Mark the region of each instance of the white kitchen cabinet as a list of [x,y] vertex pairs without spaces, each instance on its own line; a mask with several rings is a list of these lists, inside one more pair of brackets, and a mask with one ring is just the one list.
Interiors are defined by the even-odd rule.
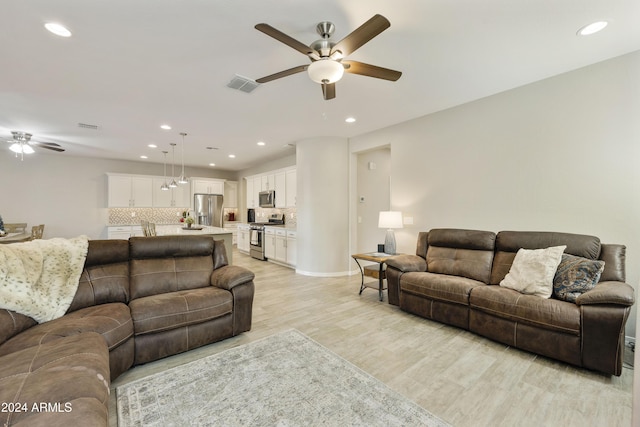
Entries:
[[253,185],[254,181],[252,177],[246,177],[245,180],[246,192],[245,197],[246,195],[246,207],[249,208],[256,208],[255,204],[254,195]]
[[265,227],[264,234],[264,244],[265,258],[270,259],[276,259],[276,232],[273,228]]
[[209,194],[220,194],[224,195],[224,180],[211,179],[201,178],[192,178],[191,181],[192,190],[192,194],[200,193]]
[[108,174],[108,207],[112,208],[121,207],[153,207],[153,177],[129,175],[120,175]]
[[224,181],[224,198],[223,203],[224,207],[229,208],[238,208],[238,196],[237,198],[238,190],[238,183],[235,181]]
[[238,250],[246,253],[250,253],[250,228],[248,224],[238,224],[237,227],[238,232],[237,237],[237,246]]
[[286,207],[296,207],[297,182],[297,174],[296,169],[290,169],[285,172],[285,203]]
[[141,226],[107,226],[107,239],[122,239],[126,240],[130,238],[128,237],[142,236],[143,234]]
[[286,255],[287,263],[292,266],[296,266],[297,262],[297,231],[287,230],[286,235]]
[[275,188],[275,174],[273,173],[269,173],[265,174],[260,177],[261,181],[261,191],[265,191],[274,190]]
[[247,208],[259,208],[259,194],[262,189],[262,180],[261,176],[251,176],[245,177],[246,183],[246,204]]
[[286,263],[288,262],[287,257],[287,243],[286,230],[282,229],[277,229],[275,232],[275,248],[274,259],[279,262]]
[[275,180],[274,186],[275,192],[275,196],[276,208],[283,208],[287,207],[286,200],[286,175],[285,171],[281,171],[274,174]]
[[238,236],[237,223],[233,222],[223,222],[223,228],[224,228],[232,232],[232,244],[236,245],[238,244],[238,240],[237,238]]
[[169,188],[169,190],[162,190],[161,187],[166,180],[163,178],[157,177],[153,179],[153,207],[174,207],[185,208],[189,207],[189,185],[178,185],[178,187],[173,188]]

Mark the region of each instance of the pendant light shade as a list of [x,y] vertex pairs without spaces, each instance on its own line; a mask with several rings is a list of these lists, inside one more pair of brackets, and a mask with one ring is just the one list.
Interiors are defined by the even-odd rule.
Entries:
[[162,151],[162,152],[164,155],[164,181],[160,188],[160,189],[164,191],[168,191],[169,189],[169,187],[167,183],[166,168],[166,157],[168,152],[166,151]]
[[182,171],[180,176],[178,179],[178,183],[181,184],[188,184],[189,180],[186,176],[184,170],[184,139],[187,134],[183,132],[179,134],[182,136],[182,148],[181,146],[182,154]]
[[175,163],[175,143],[171,143],[172,149],[172,179],[170,183],[167,185],[171,188],[176,188],[177,184],[175,178],[175,169],[174,171]]

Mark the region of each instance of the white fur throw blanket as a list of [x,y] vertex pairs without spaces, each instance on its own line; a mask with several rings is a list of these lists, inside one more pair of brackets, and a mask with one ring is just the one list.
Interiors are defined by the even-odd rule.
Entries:
[[80,236],[72,239],[55,238],[44,240],[35,240],[23,243],[0,244],[0,308],[11,310],[32,317],[40,324],[63,316],[69,307],[76,293],[88,250],[88,236]]

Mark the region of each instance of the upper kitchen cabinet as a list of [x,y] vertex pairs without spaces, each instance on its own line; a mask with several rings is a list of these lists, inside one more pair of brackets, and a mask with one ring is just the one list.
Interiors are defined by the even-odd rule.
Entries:
[[283,208],[287,207],[286,196],[286,175],[285,171],[278,171],[275,175],[275,182],[274,187],[276,196],[275,201],[276,208]]
[[219,194],[224,195],[224,180],[201,178],[192,178],[191,181],[192,194],[200,193],[209,194]]
[[108,174],[108,207],[112,208],[121,207],[153,207],[153,177],[130,175]]
[[166,179],[158,177],[153,179],[153,207],[178,207],[185,208],[189,206],[189,185],[178,184],[178,186],[174,188],[169,188],[169,190],[162,190],[161,187],[165,180]]
[[229,208],[238,208],[238,182],[234,181],[225,181],[224,186],[224,198],[223,203],[224,207]]
[[296,169],[288,169],[285,174],[285,191],[286,207],[296,207],[297,187],[297,174]]
[[268,174],[261,175],[260,179],[261,183],[260,190],[263,191],[275,190],[275,174],[273,173],[266,173]]

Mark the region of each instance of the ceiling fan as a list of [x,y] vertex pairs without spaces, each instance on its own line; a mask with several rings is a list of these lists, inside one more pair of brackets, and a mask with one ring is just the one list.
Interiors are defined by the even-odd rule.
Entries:
[[65,151],[59,144],[50,142],[41,142],[32,140],[32,134],[18,131],[11,131],[13,139],[3,139],[8,143],[13,144],[8,148],[16,154],[16,158],[19,154],[23,160],[25,154],[30,154],[34,153],[34,147],[47,149],[59,152],[63,152]]
[[309,57],[311,64],[299,66],[257,79],[256,83],[264,83],[294,74],[307,71],[312,80],[321,84],[324,100],[334,99],[336,95],[335,83],[342,78],[344,72],[393,81],[397,80],[402,76],[401,72],[356,61],[343,59],[391,26],[390,22],[383,16],[377,14],[337,43],[330,40],[336,26],[330,22],[320,22],[315,29],[323,37],[308,46],[265,23],[256,24],[256,29],[287,45]]

